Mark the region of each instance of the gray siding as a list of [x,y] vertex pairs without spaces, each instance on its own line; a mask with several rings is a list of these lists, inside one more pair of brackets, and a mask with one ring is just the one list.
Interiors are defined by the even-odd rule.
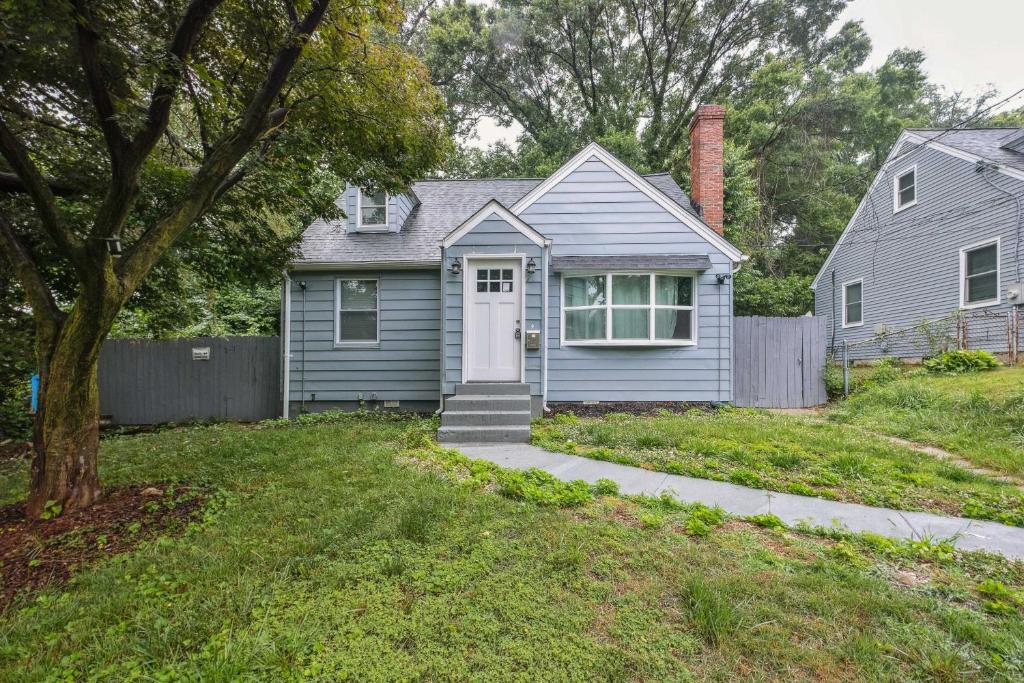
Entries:
[[[389,400],[438,402],[440,373],[440,278],[438,270],[412,270],[341,272],[292,272],[289,401],[348,402],[371,399],[373,393],[379,401]],[[334,282],[337,277],[379,277],[380,339],[378,343],[365,346],[339,347],[335,345],[335,304]],[[305,296],[298,284],[301,280],[307,284]]]
[[[415,205],[415,199],[407,193],[394,195],[389,195],[388,202],[388,223],[387,230],[391,232],[399,232]],[[358,225],[357,200],[359,188],[349,185],[338,200],[338,204],[347,216],[345,223],[347,232],[359,232]]]
[[[1001,304],[978,310],[1004,314],[1012,308],[1006,301],[1006,288],[1020,277],[1014,251],[1016,244],[1016,204],[994,188],[975,169],[974,163],[929,148],[918,148],[884,169],[874,192],[869,195],[819,280],[815,293],[816,314],[827,318],[829,341],[839,348],[844,340],[855,342],[872,338],[880,324],[893,328],[909,328],[923,319],[935,320],[951,314],[960,308],[960,248],[992,238],[1001,237]],[[863,278],[863,326],[842,328],[842,283]],[[893,178],[916,164],[917,204],[894,214],[893,207]],[[900,348],[873,343],[857,345],[853,358],[869,358],[889,354],[912,356],[928,351],[924,342],[900,342]],[[1024,183],[1004,174],[989,172],[988,177],[1001,187],[1018,195],[1024,192]],[[1006,340],[993,335],[993,350],[1006,349]]]
[[[526,279],[524,292],[526,315],[523,330],[540,330],[542,326],[542,284],[541,265],[543,256],[542,249],[505,221],[495,216],[482,222],[445,251],[444,258],[463,257],[467,254],[524,254],[535,259],[539,270],[532,276],[523,274]],[[463,339],[463,274],[457,277],[444,270],[445,308],[445,333],[444,394],[451,395],[455,390],[455,385],[463,381],[462,365]],[[525,376],[533,396],[541,395],[541,351],[529,351],[525,351]]]
[[550,273],[549,285],[548,350],[548,402],[594,401],[699,401],[722,402],[731,400],[731,281],[719,286],[715,275],[732,271],[730,259],[603,163],[592,158],[520,214],[524,220],[553,241],[552,252],[554,256],[654,254],[708,254],[713,267],[697,277],[697,345],[693,347],[642,348],[561,346],[560,273]]

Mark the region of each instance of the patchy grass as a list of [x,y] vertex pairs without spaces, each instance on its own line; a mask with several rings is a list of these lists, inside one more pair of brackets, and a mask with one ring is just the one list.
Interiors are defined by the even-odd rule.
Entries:
[[996,370],[958,375],[934,375],[913,371],[897,381],[885,383],[868,383],[860,390],[828,410],[827,416],[836,423],[853,424],[874,431],[940,447],[957,454],[977,465],[1019,477],[1024,477],[1024,368],[1001,368]]
[[565,415],[535,422],[532,441],[543,448],[688,476],[732,482],[752,487],[905,510],[921,510],[997,521],[1024,527],[1024,494],[1017,488],[851,428],[801,417],[744,409],[724,409],[714,413],[694,411],[684,415],[667,414],[646,418],[618,413],[601,419],[586,419]]
[[[891,679],[1019,679],[1024,673],[1024,624],[1017,601],[1024,582],[1024,565],[978,554],[915,554],[900,543],[874,546],[860,537],[813,537],[795,531],[725,519],[720,511],[658,499],[627,500],[589,488],[586,501],[547,499],[560,489],[541,477],[531,481],[537,489],[503,485],[505,475],[452,455],[429,443],[430,422],[349,418],[294,426],[192,428],[104,440],[101,461],[107,485],[179,480],[223,491],[217,512],[179,537],[155,539],[132,552],[89,565],[62,587],[18,596],[0,615],[0,670],[5,680],[232,680],[237,679],[468,680]],[[25,479],[24,463],[0,464],[0,495],[10,502],[21,497]]]

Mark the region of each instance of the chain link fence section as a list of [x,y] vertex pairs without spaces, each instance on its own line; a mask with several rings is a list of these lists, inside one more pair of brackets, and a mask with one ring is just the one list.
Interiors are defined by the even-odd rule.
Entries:
[[871,361],[884,356],[914,361],[934,356],[949,350],[984,350],[993,353],[1003,362],[1016,365],[1021,358],[1022,340],[1021,307],[1015,307],[1008,312],[974,311],[955,311],[941,318],[920,321],[911,326],[901,328],[877,327],[870,338],[837,344],[832,347],[832,356],[840,361],[845,356],[850,362]]

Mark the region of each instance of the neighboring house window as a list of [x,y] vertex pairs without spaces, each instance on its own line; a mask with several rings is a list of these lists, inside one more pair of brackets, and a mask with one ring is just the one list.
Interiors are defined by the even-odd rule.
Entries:
[[843,287],[843,327],[860,326],[863,322],[863,280],[858,280],[853,282],[845,283]]
[[369,194],[361,190],[358,196],[358,207],[359,227],[384,228],[388,223],[388,195],[384,192]]
[[337,344],[378,342],[379,312],[378,281],[374,279],[337,279],[336,286],[337,317],[335,327]]
[[566,344],[691,345],[695,340],[694,277],[689,276],[648,273],[603,273],[567,276],[563,279],[563,308],[564,314],[563,339]]
[[894,210],[898,211],[916,204],[916,166],[899,175],[894,180]]
[[999,303],[999,240],[972,246],[961,249],[961,307],[975,307]]

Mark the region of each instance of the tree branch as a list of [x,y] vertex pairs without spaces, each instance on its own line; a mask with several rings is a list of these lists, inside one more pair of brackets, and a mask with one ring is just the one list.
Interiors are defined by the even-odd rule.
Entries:
[[117,265],[117,271],[124,285],[123,290],[128,293],[134,291],[149,271],[169,248],[206,212],[211,204],[227,189],[223,187],[239,162],[257,140],[278,128],[285,120],[287,112],[281,108],[269,113],[270,106],[283,88],[305,46],[324,18],[330,0],[313,0],[309,11],[293,30],[277,53],[260,88],[252,95],[235,130],[221,139],[194,176],[187,194],[173,211],[150,228],[136,241]]
[[187,9],[168,47],[163,68],[152,94],[145,124],[132,140],[131,149],[134,161],[139,165],[159,139],[168,124],[170,109],[176,92],[182,81],[185,71],[184,66],[206,22],[222,0],[192,0]]
[[[11,194],[28,193],[28,188],[18,175],[14,173],[0,172],[0,192]],[[44,179],[54,196],[71,196],[82,193],[80,189],[63,181],[52,179]]]
[[49,288],[46,284],[28,248],[23,244],[6,218],[0,215],[0,250],[6,257],[25,291],[34,314],[46,317],[46,323],[58,324],[63,314],[57,305]]
[[65,228],[58,214],[55,197],[48,183],[28,155],[27,150],[8,128],[4,121],[0,118],[0,151],[22,183],[33,202],[44,229],[53,241],[58,250],[70,259],[73,264],[81,271],[84,266],[84,246],[81,240]]
[[99,58],[99,34],[91,27],[91,12],[82,0],[75,0],[76,18],[76,32],[79,57],[93,104],[97,112],[100,127],[106,141],[112,164],[112,171],[116,177],[124,163],[127,150],[127,141],[117,120],[117,111],[106,84]]

